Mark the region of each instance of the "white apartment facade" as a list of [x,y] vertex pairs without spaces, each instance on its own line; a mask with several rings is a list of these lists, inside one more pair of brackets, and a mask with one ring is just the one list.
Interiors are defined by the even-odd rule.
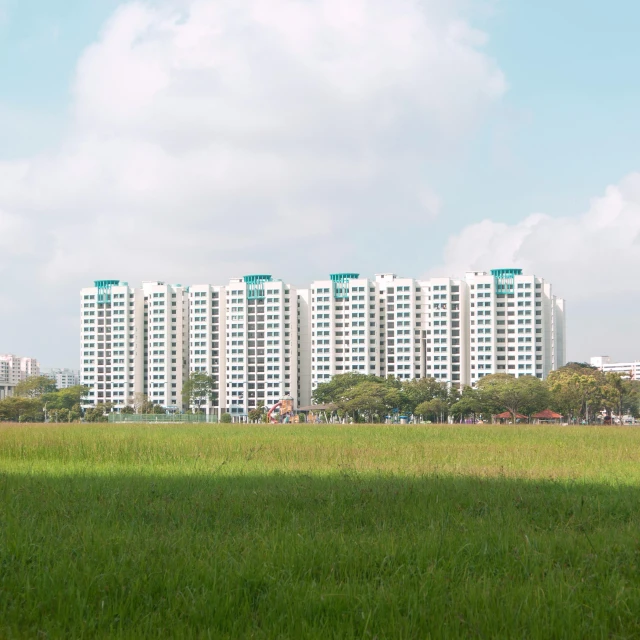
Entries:
[[470,372],[469,381],[472,385],[485,375],[496,373],[506,373],[517,377],[527,374],[545,379],[549,372],[564,365],[566,361],[564,301],[553,295],[551,284],[536,276],[523,274],[521,269],[497,269],[490,272],[470,272],[466,274],[465,281],[468,287],[469,305],[469,344]]
[[298,370],[298,297],[296,288],[279,280],[273,279],[271,275],[256,274],[233,279],[225,286],[226,310],[225,379],[221,380],[220,397],[222,404],[220,410],[225,410],[234,417],[246,416],[249,411],[263,405],[269,407],[275,405],[284,395],[290,395],[299,400],[300,396]]
[[129,396],[133,394],[134,390],[136,372],[140,373],[141,357],[143,342],[135,321],[139,318],[135,306],[137,301],[134,288],[130,287],[127,283],[116,280],[101,280],[93,282],[95,286],[81,289],[81,382],[89,388],[86,398],[86,405],[111,402],[119,408],[125,405]]
[[160,281],[146,282],[137,289],[117,280],[95,281],[94,286],[81,290],[81,382],[88,387],[87,405],[111,402],[117,410],[132,402],[141,393],[157,404],[177,410],[181,405],[182,384],[188,370],[184,349],[187,329],[187,288],[180,285],[168,285]]
[[0,360],[0,400],[12,395],[15,387],[16,382],[10,382],[10,375],[9,362],[5,360]]
[[[356,273],[338,273],[331,275],[329,279],[311,282],[308,298],[308,319],[303,330],[309,334],[308,342],[301,340],[300,364],[306,364],[305,383],[312,385],[308,396],[318,385],[331,379],[335,375],[351,372],[380,375],[381,367],[379,342],[381,321],[380,314],[379,287],[375,281],[361,277]],[[308,358],[301,345],[309,344]]]
[[[144,323],[140,331],[143,335],[142,368],[143,376],[141,390],[151,402],[175,411],[182,409],[182,387],[189,374],[189,365],[187,349],[189,325],[189,288],[179,284],[173,285],[158,281],[142,283],[142,303],[144,311]],[[136,392],[141,384],[136,384]]]
[[409,380],[425,376],[424,309],[425,295],[416,279],[399,277],[395,274],[387,273],[375,275],[379,307],[379,340],[378,345],[379,375],[383,377],[394,377],[400,380]]
[[81,371],[77,370],[65,368],[54,368],[42,373],[53,380],[54,380],[58,389],[63,389],[82,384]]
[[492,373],[546,377],[550,371],[565,364],[565,301],[555,296],[550,283],[516,269],[501,269],[488,272],[468,272],[463,279],[441,277],[421,280],[384,273],[368,279],[356,273],[337,273],[299,289],[269,275],[258,274],[231,279],[227,285],[172,285],[154,281],[135,288],[116,280],[95,281],[94,286],[81,291],[82,330],[81,335],[82,383],[90,387],[88,403],[112,402],[118,411],[140,393],[169,410],[185,410],[181,388],[192,371],[206,372],[214,381],[214,395],[205,405],[207,413],[229,413],[236,419],[244,419],[250,410],[263,404],[270,407],[285,395],[292,395],[299,406],[310,404],[313,390],[336,375],[352,372],[409,380],[427,376],[457,386],[469,385]]
[[448,278],[434,278],[421,282],[423,306],[423,318],[425,350],[425,375],[454,385],[469,384],[470,376],[469,339],[468,288],[465,281]]
[[189,289],[189,337],[188,356],[189,362],[188,371],[193,372],[201,372],[211,376],[214,381],[214,396],[206,401],[203,406],[207,413],[223,413],[226,405],[226,288],[222,286],[205,285],[193,285]]
[[34,358],[17,356],[12,354],[4,354],[0,356],[0,379],[4,380],[8,383],[14,386],[30,377],[40,375],[40,366],[38,360]]
[[316,281],[311,284],[310,315],[311,390],[334,375],[350,371],[408,380],[426,376],[453,383],[466,383],[469,367],[464,357],[466,321],[465,316],[467,300],[465,282],[445,278],[437,278],[423,282],[410,278],[402,278],[393,273],[377,274],[374,280],[362,278],[356,273],[332,274],[329,280]]
[[297,337],[297,377],[298,395],[297,402],[298,406],[307,406],[311,404],[312,377],[311,326],[310,303],[311,297],[311,289],[297,289],[297,324],[298,328]]

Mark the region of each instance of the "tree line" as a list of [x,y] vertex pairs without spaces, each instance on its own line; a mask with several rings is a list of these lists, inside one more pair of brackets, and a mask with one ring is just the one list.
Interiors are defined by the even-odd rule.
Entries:
[[63,389],[58,389],[54,380],[45,376],[34,376],[18,383],[14,390],[14,395],[0,400],[0,421],[25,422],[43,422],[47,420],[54,422],[72,422],[80,420],[84,414],[81,406],[82,398],[87,394],[86,386],[78,385]]
[[[82,420],[89,422],[107,422],[109,413],[113,410],[113,404],[109,402],[98,403],[94,408],[82,409],[82,403],[88,392],[88,388],[82,384],[62,389],[58,389],[54,380],[46,376],[34,376],[22,381],[16,385],[13,395],[0,400],[0,421],[19,422],[76,422]],[[123,408],[121,412],[142,414],[155,413],[165,413],[165,409],[152,403],[145,394],[139,393],[130,398],[128,405]]]
[[[0,421],[21,422],[74,422],[82,420],[89,422],[106,422],[115,405],[110,402],[99,402],[94,408],[82,409],[83,401],[89,390],[85,385],[78,385],[63,389],[58,389],[54,380],[46,376],[33,376],[17,384],[12,395],[0,400]],[[183,403],[197,412],[202,411],[204,404],[208,401],[216,402],[217,388],[213,378],[202,372],[192,372],[183,386],[182,393]],[[120,412],[127,414],[164,414],[167,409],[150,401],[145,393],[134,393]],[[222,422],[231,421],[231,416],[223,413]]]
[[[384,422],[388,416],[399,413],[434,422],[446,422],[450,417],[459,422],[469,418],[486,420],[503,412],[510,412],[514,423],[518,414],[528,416],[545,409],[550,409],[562,415],[566,422],[589,424],[614,415],[640,417],[640,381],[629,380],[615,373],[605,373],[584,363],[571,363],[551,373],[545,381],[529,376],[515,378],[506,374],[493,374],[481,378],[475,387],[456,388],[433,378],[423,378],[407,381],[354,373],[339,374],[313,391],[314,404],[327,405],[339,416],[358,422]],[[36,376],[21,382],[16,386],[13,396],[0,400],[0,421],[29,422],[70,422],[82,420],[90,422],[106,421],[113,408],[112,403],[101,403],[84,411],[81,406],[88,389],[81,385],[58,390],[54,381],[46,376]],[[202,411],[204,404],[217,398],[214,380],[204,373],[193,372],[183,387],[183,403],[195,411]],[[153,404],[144,393],[136,393],[120,411],[131,414],[164,413],[166,408]],[[252,421],[267,419],[264,407],[260,406],[249,413]],[[230,414],[222,414],[221,421],[231,421]]]
[[486,421],[503,412],[508,412],[515,423],[518,415],[530,416],[547,408],[562,415],[565,421],[573,423],[590,423],[616,415],[640,416],[640,381],[629,380],[616,373],[605,373],[584,363],[571,363],[551,373],[545,381],[530,375],[516,378],[507,374],[493,374],[481,378],[475,386],[459,389],[433,378],[423,378],[407,381],[355,373],[346,373],[318,386],[313,393],[313,403],[327,405],[342,418],[347,418],[357,422],[382,422],[395,412],[435,422],[445,422],[451,417],[457,421],[481,418]]

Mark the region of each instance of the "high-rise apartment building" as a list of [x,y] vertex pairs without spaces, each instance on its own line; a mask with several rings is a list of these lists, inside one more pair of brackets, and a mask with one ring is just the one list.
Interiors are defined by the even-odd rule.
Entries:
[[465,277],[469,298],[469,333],[470,383],[474,384],[479,378],[492,373],[506,373],[516,376],[529,375],[545,378],[549,372],[564,365],[566,358],[564,336],[565,332],[564,301],[553,295],[551,284],[536,276],[522,274],[522,269],[497,269],[490,272],[468,272]]
[[317,281],[311,284],[311,371],[312,389],[334,375],[348,371],[356,371],[406,380],[429,376],[452,383],[464,382],[468,378],[469,366],[464,357],[468,323],[465,316],[467,299],[465,282],[443,278],[422,282],[409,278],[401,278],[394,274],[377,274],[374,280],[360,278],[358,274],[333,274],[330,280]]
[[92,405],[102,402],[113,402],[116,407],[124,406],[134,391],[136,372],[140,377],[138,390],[142,391],[141,380],[144,343],[140,330],[143,325],[137,327],[135,321],[141,318],[139,310],[136,314],[135,302],[141,302],[141,298],[135,294],[135,289],[117,280],[97,280],[92,287],[81,289],[81,382],[88,387],[87,404]]
[[189,288],[189,340],[188,347],[189,371],[206,373],[214,379],[214,393],[212,398],[208,398],[203,406],[208,413],[214,413],[223,412],[226,406],[226,304],[227,300],[225,286],[195,285]]
[[468,288],[465,281],[447,278],[434,278],[420,283],[422,292],[425,353],[425,376],[456,385],[468,384],[470,379],[469,346],[469,325]]
[[30,377],[40,375],[40,367],[37,359],[17,356],[10,354],[0,355],[0,400],[6,397],[13,395],[16,385]]
[[137,394],[144,394],[152,401],[166,407],[181,407],[182,383],[188,371],[185,349],[188,311],[187,288],[180,285],[168,285],[162,282],[145,282],[138,290],[118,280],[99,280],[91,287],[81,290],[82,319],[81,346],[82,383],[89,387],[87,403],[112,402],[117,409],[133,402]]
[[40,368],[38,360],[34,358],[22,357],[10,354],[0,355],[0,379],[14,386],[20,382],[25,380],[29,377],[40,375]]
[[401,278],[394,274],[377,274],[376,283],[379,306],[379,374],[384,377],[394,377],[401,380],[407,380],[425,376],[424,308],[425,296],[420,283],[412,278]]
[[298,385],[298,298],[296,288],[279,280],[273,279],[271,275],[251,275],[231,280],[225,288],[226,306],[226,377],[220,395],[224,408],[233,415],[245,415],[248,411],[261,405],[271,406],[285,395],[290,395],[297,399],[300,395]]
[[471,385],[487,374],[533,375],[542,378],[565,363],[565,302],[553,294],[551,284],[536,276],[523,274],[520,269],[500,269],[489,272],[469,272],[463,279],[439,278],[420,280],[384,273],[368,279],[356,273],[336,273],[301,290],[269,275],[251,275],[232,279],[227,285],[171,285],[160,282],[145,282],[137,289],[115,280],[96,281],[93,287],[82,290],[82,382],[90,387],[89,403],[112,402],[118,410],[139,394],[170,410],[185,409],[181,388],[191,372],[205,372],[214,379],[214,395],[205,403],[206,412],[229,413],[240,419],[259,405],[273,406],[282,396],[292,395],[299,405],[309,405],[314,388],[338,374],[353,372],[409,380],[428,376],[455,386]]
[[80,370],[76,370],[64,368],[54,368],[43,372],[43,374],[55,381],[57,389],[63,389],[82,384],[81,374]]
[[[310,332],[310,374],[311,390],[328,380],[334,375],[354,371],[359,373],[381,375],[381,367],[379,343],[381,322],[378,289],[376,282],[353,273],[332,274],[328,280],[315,281],[310,285],[308,320],[305,330]],[[300,360],[302,365],[305,354],[303,350]]]
[[189,373],[188,341],[189,321],[189,288],[179,284],[173,285],[155,281],[143,283],[141,292],[144,323],[133,323],[139,326],[138,333],[143,336],[142,364],[143,377],[141,390],[152,402],[177,411],[182,407],[182,386]]

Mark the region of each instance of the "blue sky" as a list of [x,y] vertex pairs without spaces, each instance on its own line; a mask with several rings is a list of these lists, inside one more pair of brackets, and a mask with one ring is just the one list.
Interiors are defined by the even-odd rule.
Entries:
[[78,58],[85,47],[95,40],[104,22],[119,4],[118,0],[0,0],[0,103],[19,125],[17,130],[6,124],[1,129],[2,156],[6,158],[36,152],[59,141],[66,121],[73,76]]
[[[607,3],[591,2],[538,0],[534,2],[503,2],[488,26],[490,35],[488,49],[499,61],[510,84],[506,103],[518,122],[510,133],[512,163],[506,198],[521,211],[544,211],[553,215],[561,215],[587,205],[587,200],[598,192],[598,187],[614,182],[637,165],[640,130],[635,124],[640,105],[640,84],[634,80],[640,55],[640,45],[637,36],[640,25],[640,4],[626,0]],[[495,183],[495,176],[487,176],[479,181],[486,184]],[[507,205],[503,215],[509,216]]]
[[[109,0],[0,0],[0,192],[0,228],[8,244],[34,237],[34,247],[0,263],[7,285],[0,293],[0,302],[14,313],[0,318],[0,350],[34,355],[50,366],[74,366],[77,354],[76,289],[98,277],[221,281],[246,269],[266,270],[299,285],[341,267],[369,273],[391,270],[412,276],[499,266],[522,266],[554,281],[556,292],[569,300],[569,357],[580,360],[601,352],[625,359],[640,358],[632,325],[602,313],[603,304],[637,314],[638,292],[632,278],[619,278],[620,269],[632,272],[637,265],[640,205],[637,186],[640,96],[636,62],[640,59],[640,4],[628,1],[598,2],[402,0],[394,4],[363,0],[360,12],[340,14],[334,0],[283,1],[163,0],[137,5]],[[24,330],[35,309],[22,299],[25,285],[40,290],[56,311],[56,329],[64,339],[53,345]],[[131,238],[149,238],[118,250],[88,252],[80,247],[124,223]],[[184,258],[156,259],[148,246],[165,246],[163,237],[174,235],[175,207],[188,212],[178,236]],[[232,219],[264,225],[260,232],[274,248],[263,252],[264,243],[248,243],[231,228]],[[171,175],[168,192],[154,200],[149,166]],[[447,35],[461,23],[484,34],[486,44],[463,33],[452,52]],[[286,224],[288,251],[280,251],[276,224]],[[206,165],[227,167],[229,174],[199,175]],[[308,24],[289,8],[297,3],[314,18]],[[470,236],[487,250],[461,251]],[[597,305],[600,331],[595,334],[588,316]],[[560,227],[564,236],[544,249],[544,240]],[[232,82],[247,69],[255,87]],[[339,43],[327,63],[324,40]],[[118,153],[138,164],[120,169]],[[365,122],[387,113],[384,125]],[[151,226],[163,230],[162,237],[150,238]],[[407,32],[414,49],[402,49]],[[530,216],[540,213],[549,217],[532,223]]]
[[[535,2],[501,0],[491,7],[479,6],[477,23],[490,37],[486,49],[498,61],[507,78],[508,88],[503,107],[478,134],[463,170],[475,193],[487,198],[488,214],[504,220],[527,211],[543,211],[556,215],[585,206],[597,187],[616,181],[637,163],[640,133],[636,120],[640,107],[640,83],[634,80],[640,55],[640,3],[624,0],[607,3],[539,0]],[[17,136],[3,127],[2,156],[7,157],[22,155],[59,140],[66,121],[74,71],[81,52],[98,37],[101,28],[120,2],[114,0],[0,0],[0,29],[0,102],[13,112],[25,112],[35,133]],[[460,172],[448,173],[442,180],[450,192],[446,202],[455,203]],[[469,205],[463,198],[458,206],[462,209]],[[483,161],[489,155],[494,161],[488,164]]]

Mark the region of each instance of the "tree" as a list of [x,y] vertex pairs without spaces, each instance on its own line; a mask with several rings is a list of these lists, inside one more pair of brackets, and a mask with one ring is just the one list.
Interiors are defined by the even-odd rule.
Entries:
[[81,385],[77,385],[67,388],[61,389],[51,393],[47,393],[41,396],[43,400],[47,403],[49,410],[58,409],[66,409],[70,410],[76,405],[80,405],[83,398],[88,394],[88,387]]
[[44,421],[44,414],[42,404],[37,398],[33,398],[16,396],[11,396],[0,401],[0,421],[23,422],[40,422]]
[[382,419],[390,410],[402,408],[407,402],[399,382],[394,379],[385,379],[374,376],[356,375],[340,382],[347,382],[347,385],[338,385],[340,396],[336,390],[333,396],[333,403],[337,406],[338,414],[350,416],[356,421],[376,421]]
[[109,402],[106,403],[98,403],[95,408],[88,409],[85,413],[85,420],[88,422],[108,422],[108,414],[113,410],[113,404]]
[[81,385],[58,390],[50,379],[44,376],[40,376],[27,379],[15,387],[19,392],[1,407],[0,414],[0,420],[41,421],[45,420],[70,422],[79,419],[82,415],[81,402],[87,392],[87,388]]
[[248,417],[251,422],[257,422],[266,421],[265,404],[263,400],[260,400],[255,408],[248,411]]
[[461,421],[465,417],[471,414],[475,422],[476,416],[485,412],[487,410],[479,391],[469,386],[463,388],[458,400],[450,406],[450,413],[455,416],[459,416]]
[[125,414],[134,414],[135,412],[134,407],[130,406],[131,405],[127,405],[123,407],[122,408],[120,412],[120,413]]
[[155,407],[154,403],[150,400],[147,398],[140,408],[140,413],[143,414],[150,414],[154,413]]
[[385,385],[370,381],[364,381],[349,389],[344,396],[339,402],[339,407],[348,414],[351,414],[355,419],[359,413],[369,422],[373,422],[375,418],[379,418],[384,415],[388,404],[385,397],[389,390]]
[[508,374],[493,374],[481,378],[477,384],[483,403],[497,411],[508,410],[512,415],[514,424],[518,413],[530,414],[545,408],[549,400],[549,395],[546,385],[541,379],[531,376],[512,377]]
[[640,388],[640,382],[624,378],[618,373],[610,372],[605,374],[604,379],[604,385],[602,391],[605,407],[609,412],[611,411],[617,414],[621,423],[624,415],[628,413],[635,416],[638,412],[638,404]]
[[36,398],[46,394],[56,392],[57,389],[55,381],[46,376],[32,376],[18,383],[15,388],[14,395],[20,397]]
[[147,395],[141,392],[137,392],[127,400],[128,404],[134,408],[134,413],[139,414],[144,413],[143,409],[149,404],[149,400]]
[[69,414],[69,410],[65,408],[59,409],[53,409],[48,412],[48,418],[49,422],[58,423],[66,422],[70,422]]
[[415,409],[414,413],[424,418],[429,417],[435,418],[435,421],[445,422],[444,420],[448,410],[448,403],[443,398],[433,398],[433,399],[420,403]]
[[75,405],[73,409],[61,408],[57,409],[55,408],[48,412],[48,416],[49,422],[59,423],[66,422],[75,422],[81,418],[81,413],[79,405]]
[[585,362],[581,362],[571,361],[565,365],[562,369],[580,372],[586,370],[597,371],[601,371],[597,368]]
[[220,421],[222,423],[230,423],[232,422],[232,418],[231,414],[227,413],[223,413],[221,416]]
[[426,377],[405,382],[402,386],[402,390],[407,400],[407,410],[414,413],[417,406],[425,402],[438,398],[447,400],[449,392],[446,382],[441,382],[431,377]]
[[603,408],[605,401],[605,375],[599,370],[589,366],[585,366],[578,363],[572,363],[548,374],[547,384],[550,394],[550,401],[552,408],[573,420],[584,420],[589,423],[593,415]]
[[182,395],[183,403],[189,407],[195,407],[195,412],[200,412],[202,405],[209,400],[214,401],[215,395],[215,382],[212,376],[210,376],[203,372],[191,372],[190,376],[183,386],[182,391]]
[[330,404],[340,402],[345,396],[349,390],[363,382],[374,382],[380,384],[386,383],[387,379],[369,374],[362,374],[355,372],[351,372],[343,374],[336,375],[329,381],[321,384],[314,390],[312,398],[314,403],[319,404]]
[[640,381],[634,380],[626,380],[627,390],[627,394],[626,392],[623,402],[624,411],[636,418],[640,416]]

